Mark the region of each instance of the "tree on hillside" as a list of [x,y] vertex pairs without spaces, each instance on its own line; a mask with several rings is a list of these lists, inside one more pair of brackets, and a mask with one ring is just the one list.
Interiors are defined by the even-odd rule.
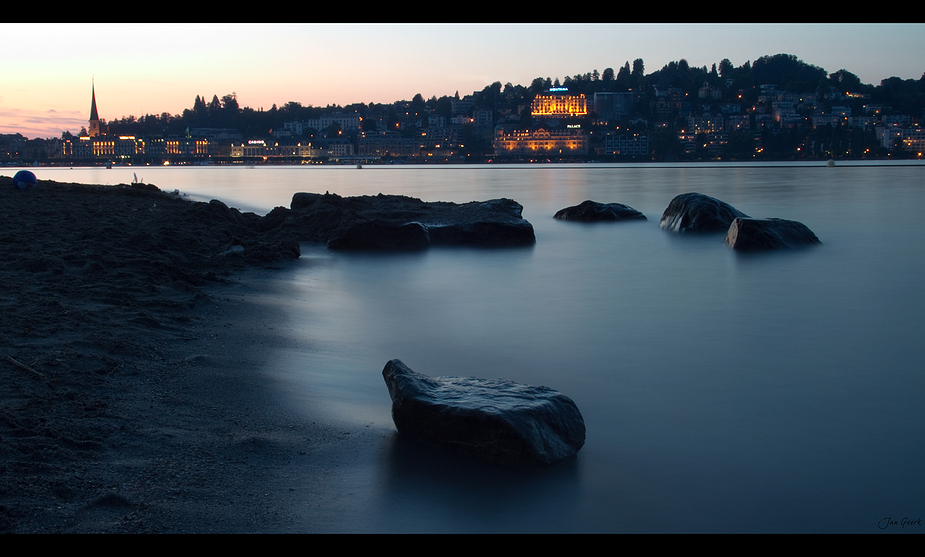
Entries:
[[448,120],[452,115],[452,99],[447,96],[443,96],[436,100],[435,113],[442,116],[446,117]]
[[552,86],[552,82],[550,78],[536,77],[532,82],[528,90],[531,98],[536,95],[541,93]]
[[618,72],[616,80],[619,88],[628,88],[632,87],[631,82],[631,72],[628,60],[625,64]]
[[683,152],[683,148],[677,135],[672,129],[666,128],[659,128],[650,134],[650,148],[652,155],[655,160],[673,160],[678,158]]
[[755,61],[751,68],[753,81],[756,85],[767,84],[775,84],[790,92],[799,93],[813,92],[821,79],[825,79],[827,75],[824,69],[805,63],[793,55],[785,54],[778,54],[773,56],[764,56]]
[[224,95],[221,100],[222,109],[228,113],[237,113],[240,108],[236,98],[236,93],[232,92],[234,93]]
[[205,103],[204,99],[197,95],[193,107],[193,112],[197,118],[202,119],[206,118],[208,113],[208,108]]
[[850,90],[854,91],[859,89],[861,85],[860,79],[854,74],[844,69],[841,69],[829,75],[829,79],[832,84],[832,86],[837,87],[843,90]]
[[633,63],[632,75],[636,77],[644,77],[644,64],[642,58],[637,58]]
[[887,104],[890,108],[892,113],[897,114],[921,115],[925,106],[925,99],[919,91],[919,83],[912,79],[903,80],[894,76],[887,79],[882,80],[880,86],[876,88],[872,99]]
[[500,82],[497,81],[486,87],[475,96],[475,105],[479,108],[488,109],[493,111],[497,110],[501,95],[502,86]]
[[410,108],[413,113],[418,114],[424,110],[425,106],[425,102],[422,95],[418,92],[412,99],[411,103]]

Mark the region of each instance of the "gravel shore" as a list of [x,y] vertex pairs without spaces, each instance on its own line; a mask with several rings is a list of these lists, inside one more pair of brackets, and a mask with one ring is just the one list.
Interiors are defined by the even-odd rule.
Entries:
[[325,469],[335,466],[359,436],[278,407],[259,370],[279,341],[272,333],[273,313],[260,304],[252,281],[289,272],[299,252],[298,243],[259,231],[261,217],[231,209],[219,202],[195,203],[148,185],[91,186],[40,181],[34,190],[16,191],[9,177],[0,176],[0,495],[0,533],[171,533],[324,531],[325,502],[336,495],[336,486],[325,485]]

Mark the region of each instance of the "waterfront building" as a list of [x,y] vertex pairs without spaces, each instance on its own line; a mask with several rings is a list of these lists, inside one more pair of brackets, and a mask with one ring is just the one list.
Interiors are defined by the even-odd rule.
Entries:
[[351,157],[355,155],[354,145],[351,141],[345,138],[332,138],[328,139],[321,139],[316,141],[312,144],[323,151],[329,158],[338,158]]
[[5,160],[17,159],[21,154],[23,146],[27,143],[27,138],[19,133],[14,134],[0,134],[0,159]]
[[697,147],[697,134],[691,131],[681,130],[683,131],[678,132],[678,140],[682,147],[683,153],[686,155],[692,155],[696,153]]
[[308,160],[322,156],[324,152],[320,149],[314,148],[310,143],[282,144],[275,142],[271,144],[264,140],[249,140],[249,141],[232,144],[230,154],[231,159],[251,159],[270,160],[297,159]]
[[925,129],[916,126],[902,127],[891,127],[877,126],[876,131],[878,142],[885,148],[892,150],[896,149],[901,150],[919,153],[919,157],[925,150]]
[[389,131],[381,132],[363,132],[358,139],[358,154],[362,156],[390,157],[403,157],[420,155],[420,141],[414,138],[403,137],[397,132]]
[[609,131],[605,136],[603,154],[608,155],[641,156],[646,156],[649,152],[649,145],[648,136],[636,133],[628,134],[617,134]]
[[548,130],[542,127],[534,130],[517,130],[510,132],[506,132],[500,127],[496,132],[494,142],[495,153],[500,156],[513,155],[586,155],[589,151],[589,136],[580,129]]

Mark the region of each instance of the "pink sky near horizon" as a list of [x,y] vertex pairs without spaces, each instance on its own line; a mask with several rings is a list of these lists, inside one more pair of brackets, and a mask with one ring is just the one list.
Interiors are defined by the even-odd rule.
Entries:
[[195,98],[236,93],[240,106],[267,109],[293,101],[312,106],[409,100],[418,92],[425,97],[473,93],[496,81],[527,85],[536,77],[559,78],[622,65],[642,57],[647,74],[683,57],[693,66],[709,66],[727,57],[736,67],[761,56],[786,53],[831,72],[843,69],[856,73],[863,83],[877,84],[888,77],[920,79],[925,71],[920,55],[925,49],[925,24],[905,24],[376,24],[94,24],[95,38],[84,38],[88,25],[54,24],[0,24],[6,43],[0,62],[0,133],[21,133],[27,137],[59,137],[64,130],[77,133],[89,118],[91,80],[95,81],[99,115],[105,120],[167,112],[175,115],[192,106]]

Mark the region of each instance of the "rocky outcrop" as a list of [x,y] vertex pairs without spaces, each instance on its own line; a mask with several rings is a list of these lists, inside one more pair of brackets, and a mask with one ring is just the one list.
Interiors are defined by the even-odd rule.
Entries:
[[585,222],[632,220],[647,220],[643,214],[629,206],[617,203],[599,203],[591,200],[587,200],[578,205],[566,208],[559,211],[553,217],[557,219]]
[[701,232],[726,232],[735,218],[750,218],[727,203],[712,197],[697,193],[686,193],[675,197],[669,204],[661,218],[659,226],[670,231],[682,233]]
[[393,222],[383,219],[373,220],[364,220],[341,227],[337,231],[327,242],[327,246],[332,249],[353,250],[418,250],[427,248],[430,243],[429,230],[418,222],[402,223]]
[[735,218],[731,224],[726,235],[725,244],[739,251],[755,251],[802,247],[821,243],[817,237],[810,229],[800,222],[775,218],[762,219],[742,218]]
[[422,249],[432,245],[449,245],[499,247],[532,245],[536,241],[532,225],[522,217],[522,205],[510,199],[499,199],[461,204],[445,202],[425,202],[415,198],[395,195],[344,197],[334,194],[297,193],[293,197],[290,209],[278,208],[267,215],[268,226],[286,228],[301,241],[326,243],[332,249],[368,249],[373,250]]
[[417,440],[450,448],[492,462],[513,465],[547,465],[574,457],[585,442],[585,424],[577,407],[571,399],[552,389],[518,384],[507,380],[446,377],[431,377],[416,373],[399,360],[390,360],[382,372],[392,400],[392,418],[399,432]]

